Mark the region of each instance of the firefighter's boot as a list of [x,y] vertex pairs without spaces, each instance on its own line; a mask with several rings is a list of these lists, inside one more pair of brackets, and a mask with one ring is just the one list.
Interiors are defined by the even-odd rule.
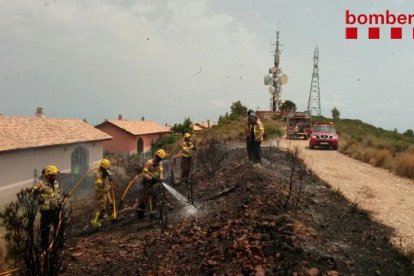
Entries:
[[101,227],[102,223],[101,225],[101,217],[100,219],[101,214],[100,213],[102,212],[97,211],[94,218],[90,221],[91,225],[95,228],[97,228]]

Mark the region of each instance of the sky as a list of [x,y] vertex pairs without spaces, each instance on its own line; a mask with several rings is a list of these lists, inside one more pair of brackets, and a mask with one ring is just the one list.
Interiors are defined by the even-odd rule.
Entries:
[[306,110],[310,90],[314,49],[318,45],[320,58],[319,67],[322,114],[330,117],[332,108],[337,106],[342,118],[358,119],[390,130],[397,128],[400,132],[414,128],[414,94],[414,42],[411,25],[403,28],[408,34],[401,40],[390,40],[385,26],[380,40],[367,40],[366,26],[360,27],[360,38],[356,40],[345,40],[345,9],[357,13],[383,13],[388,10],[398,13],[414,13],[414,4],[408,0],[313,0],[171,0],[12,0],[0,0],[0,110],[4,115],[33,116],[37,106],[43,106],[47,117],[86,119],[95,125],[106,119],[116,119],[120,113],[127,119],[140,119],[143,115],[146,119],[169,124],[181,122],[188,116],[194,122],[208,120],[217,121],[218,116],[228,111],[232,103],[238,100],[251,109],[269,110],[269,92],[262,79],[272,65],[276,30],[279,29],[282,47],[281,66],[290,81],[283,87],[282,98],[296,103],[299,111]]

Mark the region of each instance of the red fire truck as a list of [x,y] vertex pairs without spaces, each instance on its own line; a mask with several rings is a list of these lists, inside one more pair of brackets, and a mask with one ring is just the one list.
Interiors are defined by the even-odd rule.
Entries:
[[309,112],[291,112],[287,114],[286,115],[286,135],[287,139],[302,139],[307,140],[310,136],[312,131],[311,128],[311,116]]

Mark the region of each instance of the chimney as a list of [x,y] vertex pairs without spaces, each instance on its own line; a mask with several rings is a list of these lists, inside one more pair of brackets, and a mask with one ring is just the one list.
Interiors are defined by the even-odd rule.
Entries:
[[85,117],[83,120],[84,123],[88,123],[87,119]]
[[[165,123],[165,127],[169,126],[167,125],[169,124]],[[0,115],[1,117],[1,112]]]
[[0,111],[0,117],[4,116],[3,115],[2,111],[1,113]]
[[36,118],[45,118],[44,108],[42,107],[37,107],[35,115]]
[[122,114],[119,114],[118,116],[118,120],[123,120]]
[[141,121],[145,121],[145,119],[143,115],[141,118]]

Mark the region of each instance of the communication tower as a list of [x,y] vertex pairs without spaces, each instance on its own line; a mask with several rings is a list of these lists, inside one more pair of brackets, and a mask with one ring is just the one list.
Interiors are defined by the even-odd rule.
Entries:
[[319,117],[321,114],[320,91],[319,80],[319,52],[318,47],[316,47],[314,53],[314,63],[312,77],[309,96],[308,104],[307,109],[310,113],[311,115],[314,111]]
[[276,47],[274,53],[274,66],[271,68],[269,68],[269,74],[265,75],[264,80],[265,85],[269,86],[270,100],[270,107],[271,111],[280,111],[280,107],[282,103],[281,95],[282,89],[282,85],[286,84],[288,79],[286,75],[282,74],[282,70],[280,66],[280,54],[281,56],[279,37],[279,30],[276,33]]

